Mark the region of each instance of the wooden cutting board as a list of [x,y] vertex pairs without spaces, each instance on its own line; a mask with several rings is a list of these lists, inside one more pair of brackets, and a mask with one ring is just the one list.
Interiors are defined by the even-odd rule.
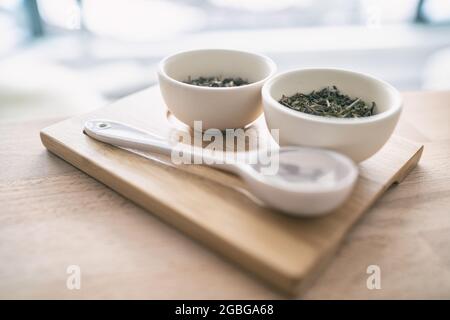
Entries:
[[[386,190],[393,183],[400,182],[417,163],[424,147],[395,136],[374,156],[360,165],[360,176],[351,198],[339,209],[325,217],[312,219],[290,217],[265,207],[247,191],[244,183],[237,177],[205,166],[193,165],[173,166],[168,157],[140,152],[132,152],[97,142],[83,134],[83,124],[87,119],[101,118],[121,121],[166,137],[172,137],[175,131],[191,132],[167,111],[157,87],[152,87],[89,114],[69,119],[41,130],[41,139],[46,148],[73,165],[202,243],[230,259],[284,292],[294,294],[306,287],[331,257],[353,224]],[[269,136],[261,117],[252,127],[257,129],[260,135]]]

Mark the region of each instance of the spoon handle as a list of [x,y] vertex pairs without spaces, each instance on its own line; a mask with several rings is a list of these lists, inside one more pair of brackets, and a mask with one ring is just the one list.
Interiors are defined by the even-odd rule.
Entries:
[[143,151],[147,151],[170,155],[173,150],[168,141],[156,135],[122,123],[114,121],[101,119],[96,119],[94,120],[89,120],[85,122],[84,129],[85,133],[92,138],[105,143],[125,148],[129,148]]
[[[102,142],[120,147],[152,152],[171,156],[174,148],[168,140],[155,134],[119,122],[103,119],[96,119],[85,122],[84,129],[85,133],[92,138]],[[240,169],[240,165],[233,163],[224,163],[218,160],[218,158],[203,152],[196,152],[188,147],[181,150],[188,156],[200,156],[203,164],[234,173],[239,173]]]

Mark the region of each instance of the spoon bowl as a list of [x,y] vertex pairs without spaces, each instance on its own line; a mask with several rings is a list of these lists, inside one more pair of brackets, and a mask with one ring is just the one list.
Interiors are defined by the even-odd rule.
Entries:
[[278,161],[278,169],[276,174],[262,174],[259,165],[248,165],[241,167],[241,176],[247,183],[253,194],[270,206],[291,215],[312,216],[318,216],[328,213],[340,206],[349,196],[352,191],[358,175],[358,169],[349,158],[336,152],[313,148],[281,147],[278,151],[278,160],[272,159],[272,161]]

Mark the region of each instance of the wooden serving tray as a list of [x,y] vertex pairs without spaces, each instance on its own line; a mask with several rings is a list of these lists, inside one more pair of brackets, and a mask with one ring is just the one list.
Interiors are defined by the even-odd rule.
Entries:
[[[41,130],[41,139],[47,149],[147,210],[250,271],[286,293],[295,294],[309,283],[335,251],[352,225],[384,192],[393,183],[400,182],[419,161],[423,147],[398,137],[393,136],[377,154],[360,165],[360,176],[351,198],[338,210],[324,217],[315,219],[295,218],[264,207],[246,191],[245,184],[236,176],[203,166],[195,165],[174,166],[167,157],[142,153],[134,153],[98,142],[83,134],[83,124],[87,119],[102,118],[120,121],[169,137],[177,130],[190,130],[168,113],[157,87],[152,87],[92,113],[66,120]],[[261,117],[253,126],[258,129],[259,134],[269,136]]]

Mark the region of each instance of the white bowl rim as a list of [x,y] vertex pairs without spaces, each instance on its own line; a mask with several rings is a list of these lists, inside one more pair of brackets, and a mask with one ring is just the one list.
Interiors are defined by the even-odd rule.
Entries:
[[[241,50],[213,48],[209,48],[207,49],[197,49],[181,51],[167,56],[160,61],[158,65],[158,73],[162,76],[167,80],[178,85],[184,86],[194,90],[209,91],[213,90],[214,91],[220,90],[224,91],[229,90],[241,90],[246,89],[250,87],[256,87],[264,83],[276,73],[277,67],[275,63],[272,59],[265,55],[248,51]],[[177,80],[171,77],[165,72],[164,68],[168,61],[172,58],[179,55],[194,52],[203,52],[230,52],[248,54],[255,56],[263,60],[269,67],[270,71],[268,75],[264,78],[256,82],[253,82],[245,85],[232,87],[210,87],[198,86],[185,83]]]
[[[296,69],[277,74],[265,83],[262,89],[262,94],[263,100],[268,100],[273,107],[287,115],[320,123],[347,124],[354,124],[375,122],[389,117],[401,110],[403,103],[403,99],[399,91],[394,87],[388,83],[380,79],[368,74],[352,71],[347,69],[335,68],[298,68]],[[291,109],[281,104],[275,99],[274,99],[270,93],[271,86],[282,77],[292,74],[304,72],[307,71],[324,71],[346,73],[356,76],[372,80],[387,88],[393,94],[396,101],[387,110],[368,117],[354,118],[347,118],[327,117],[309,114]]]

